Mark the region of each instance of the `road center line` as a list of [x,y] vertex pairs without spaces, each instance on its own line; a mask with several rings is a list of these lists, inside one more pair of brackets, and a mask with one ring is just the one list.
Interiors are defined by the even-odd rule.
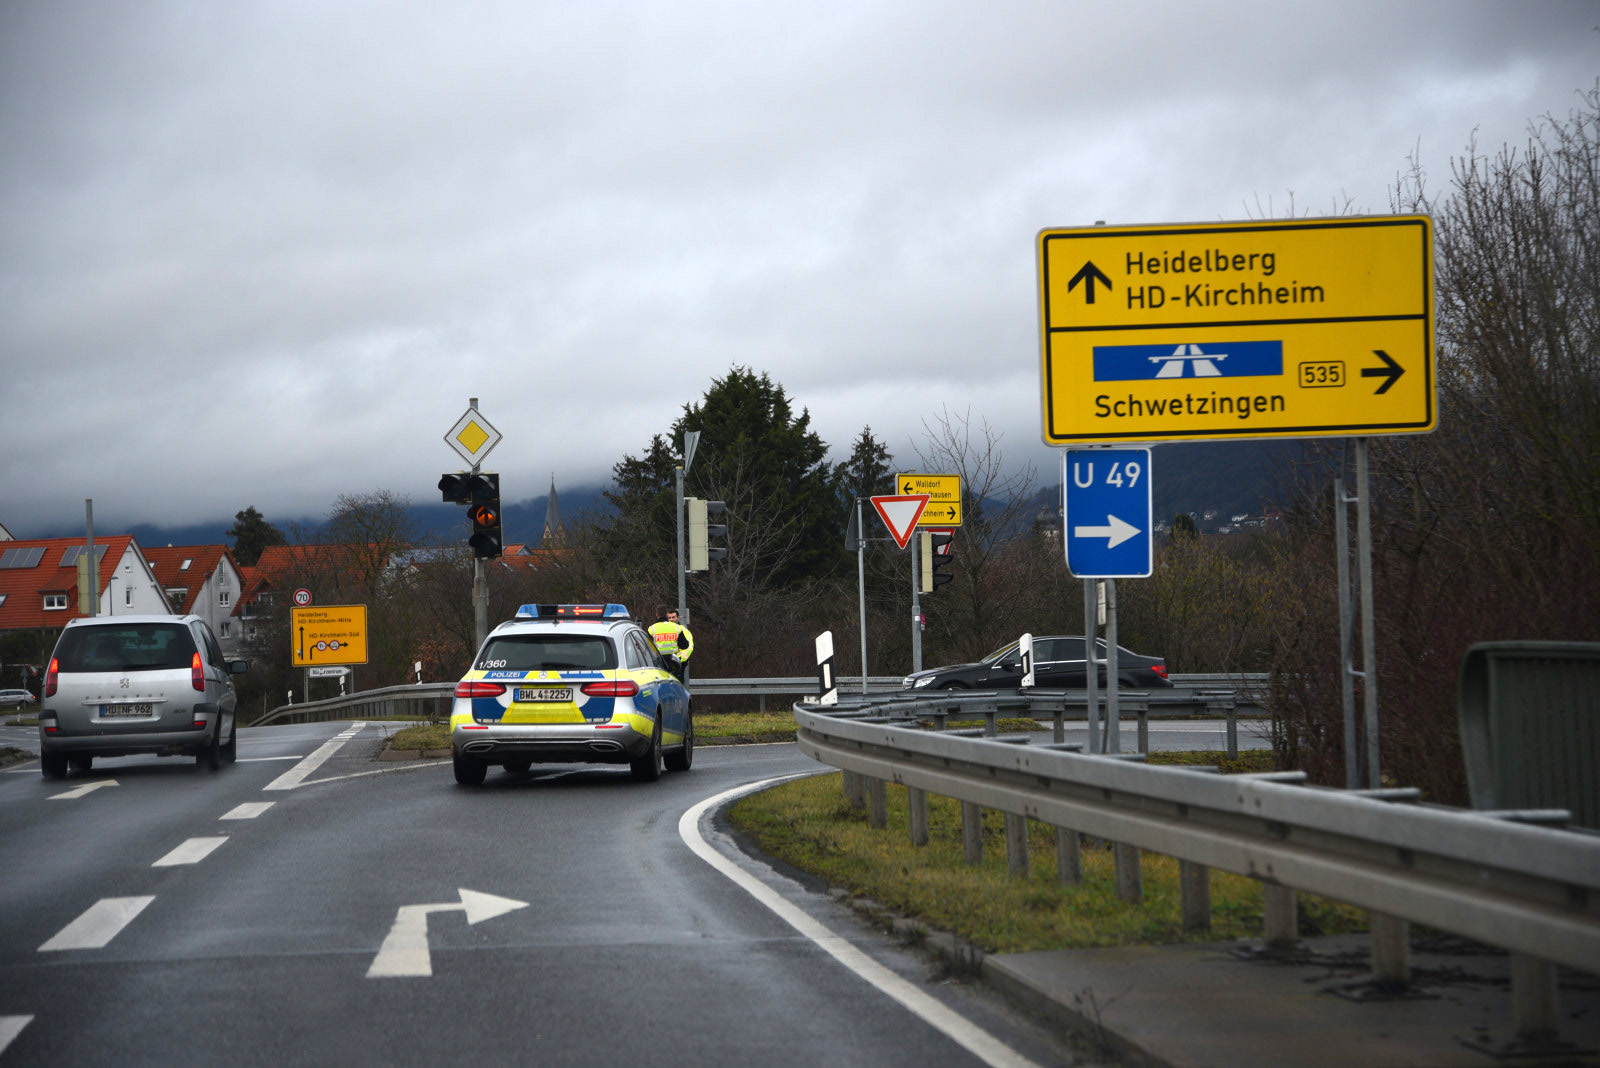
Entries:
[[154,895],[101,899],[50,939],[39,947],[39,952],[102,948],[154,900]]
[[189,838],[164,856],[153,863],[151,867],[166,867],[196,864],[227,841],[227,836]]
[[989,1065],[1017,1068],[1033,1068],[1033,1062],[867,955],[714,849],[699,832],[699,821],[705,812],[725,802],[796,776],[776,777],[728,790],[698,803],[683,814],[679,822],[679,835],[694,853],[747,892],[847,968]]
[[277,802],[251,802],[240,804],[219,818],[223,820],[244,820],[257,818],[273,806]]
[[0,1016],[0,1054],[3,1054],[5,1050],[27,1025],[33,1019],[33,1015],[18,1015],[14,1016]]
[[290,790],[303,785],[303,781],[367,725],[363,722],[352,724],[350,728],[326,742],[310,755],[304,758],[292,768],[267,785],[263,790]]

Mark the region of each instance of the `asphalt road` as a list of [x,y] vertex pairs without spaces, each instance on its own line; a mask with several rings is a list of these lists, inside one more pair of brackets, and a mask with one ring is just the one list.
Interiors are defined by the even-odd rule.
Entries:
[[448,765],[377,762],[383,727],[334,723],[242,731],[239,763],[208,774],[187,760],[140,757],[98,761],[92,774],[45,781],[32,761],[0,775],[0,1064],[350,1064],[533,1063],[926,1065],[1072,1063],[1069,1051],[979,987],[931,976],[928,962],[864,926],[828,896],[741,854],[713,818],[718,795],[774,777],[820,770],[791,744],[699,749],[693,771],[640,785],[621,767],[552,766],[515,777],[496,770],[479,790],[456,787]]

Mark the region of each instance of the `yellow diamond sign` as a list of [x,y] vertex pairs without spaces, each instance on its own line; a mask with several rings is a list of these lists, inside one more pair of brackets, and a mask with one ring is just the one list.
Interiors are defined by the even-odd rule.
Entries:
[[475,408],[469,408],[460,418],[445,437],[446,441],[467,464],[477,466],[503,437]]

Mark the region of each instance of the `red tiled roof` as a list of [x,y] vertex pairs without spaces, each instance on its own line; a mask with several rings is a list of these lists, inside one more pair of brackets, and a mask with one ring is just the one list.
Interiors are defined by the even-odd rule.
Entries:
[[[60,562],[68,549],[85,546],[86,538],[20,539],[0,543],[0,558],[11,551],[40,547],[45,549],[36,565],[26,568],[0,567],[0,630],[62,627],[69,620],[80,616],[77,601],[77,570],[75,565],[60,567]],[[96,554],[101,560],[100,581],[102,595],[115,566],[119,563],[130,546],[138,547],[131,535],[96,536]],[[64,610],[44,610],[43,595],[47,593],[67,593],[68,607]]]
[[[182,588],[187,590],[184,601],[173,609],[180,614],[191,613],[205,581],[217,570],[224,556],[231,559],[231,553],[225,545],[211,545],[149,548],[142,550],[163,590]],[[185,561],[190,561],[187,569],[183,566]]]

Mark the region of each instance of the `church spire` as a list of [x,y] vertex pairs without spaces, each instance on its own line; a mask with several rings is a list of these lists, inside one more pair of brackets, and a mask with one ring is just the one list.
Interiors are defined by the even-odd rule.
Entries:
[[565,547],[567,534],[562,519],[553,474],[551,484],[545,522],[541,538],[541,545],[544,549]]

